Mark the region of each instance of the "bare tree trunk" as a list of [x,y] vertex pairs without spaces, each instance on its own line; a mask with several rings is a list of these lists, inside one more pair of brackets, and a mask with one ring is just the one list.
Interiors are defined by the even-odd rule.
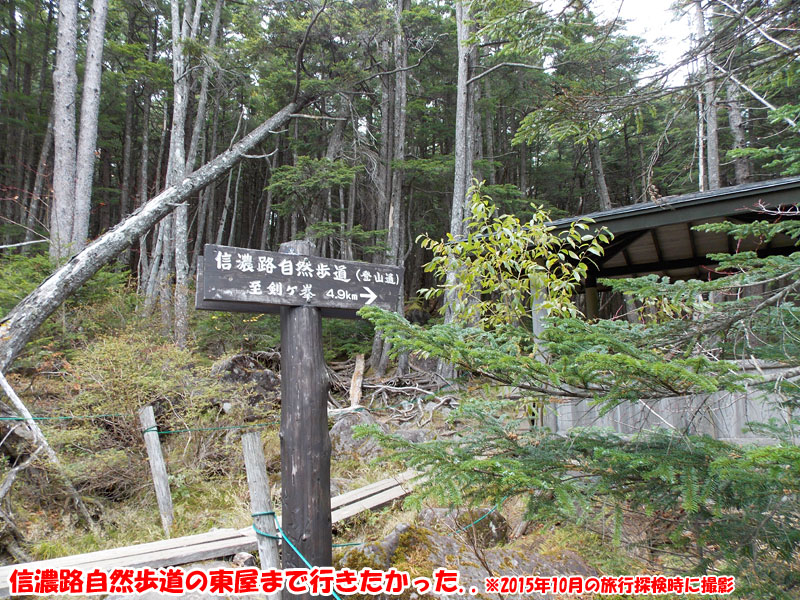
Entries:
[[[133,122],[133,115],[135,103],[133,82],[127,86],[124,125],[122,168],[122,175],[120,195],[120,220],[129,214],[131,210],[131,174],[132,168]],[[136,36],[135,11],[129,7],[127,40],[131,44]],[[129,260],[123,260],[126,264]]]
[[[739,90],[737,85],[729,79],[726,86],[727,106],[730,127],[734,142],[733,149],[743,149],[747,147],[746,136],[746,131],[741,106],[739,102]],[[735,179],[737,184],[742,184],[750,182],[752,177],[752,164],[748,158],[743,156],[734,158]]]
[[[187,0],[184,6],[183,20],[181,18],[179,0],[171,0],[173,83],[173,113],[166,183],[167,187],[173,186],[183,179],[187,163],[185,151],[185,131],[189,83],[183,48],[184,43],[192,35],[188,19],[191,12],[191,3]],[[175,340],[178,347],[185,348],[188,331],[187,283],[188,271],[188,199],[178,205],[174,215],[172,230],[173,246],[164,246],[174,253],[175,285],[173,299]],[[162,315],[166,316],[168,303],[166,294],[169,275],[168,270],[173,266],[166,252],[162,262],[160,280],[162,299]],[[202,0],[198,0],[197,8],[199,13]],[[168,225],[163,231],[169,231]]]
[[269,134],[285,125],[293,114],[304,108],[311,98],[304,97],[288,104],[233,146],[174,186],[169,187],[148,202],[118,225],[92,242],[81,252],[56,271],[18,304],[0,322],[0,372],[5,372],[38,328],[60,305],[70,295],[79,288],[96,272],[173,210],[175,204],[191,196],[229,170],[248,152],[264,140]]
[[[704,84],[705,104],[706,137],[707,147],[708,186],[710,190],[718,189],[721,185],[718,141],[717,104],[713,70],[709,56],[712,49],[708,48],[704,52],[702,59],[705,80]],[[703,8],[701,0],[695,0],[696,35],[698,44],[702,44],[706,37]]]
[[91,15],[87,43],[79,132],[78,136],[74,194],[75,201],[71,242],[71,253],[78,252],[84,248],[88,238],[92,185],[94,169],[100,99],[103,45],[108,5],[108,0],[94,0]]
[[[356,200],[357,180],[357,175],[354,174],[350,185],[347,212],[347,220],[346,231],[352,232],[354,225]],[[348,236],[345,241],[342,258],[345,260],[353,260],[352,238]]]
[[[148,197],[149,132],[151,108],[151,95],[150,82],[146,79],[143,83],[143,111],[141,159],[140,161],[138,190],[139,194],[136,204],[137,208],[145,204]],[[139,289],[146,289],[149,282],[149,265],[146,238],[144,234],[139,240],[139,262],[138,266],[139,278]],[[149,29],[148,56],[148,63],[153,62],[157,37],[156,33],[158,28],[158,18],[156,16],[154,26]],[[148,296],[145,295],[145,302]]]
[[43,143],[37,167],[33,188],[31,200],[26,221],[26,228],[25,241],[32,241],[34,236],[36,225],[42,225],[38,218],[39,207],[43,188],[51,149],[53,144],[53,111],[51,110]]
[[705,170],[705,129],[704,116],[705,112],[704,107],[703,96],[699,90],[697,91],[698,109],[698,129],[697,133],[698,151],[698,184],[699,191],[703,191],[707,190]]
[[[408,0],[396,0],[395,9],[394,62],[396,68],[394,87],[394,109],[392,121],[392,136],[391,163],[405,160],[407,87],[408,43],[402,27],[402,14],[409,6]],[[388,263],[403,267],[404,257],[402,250],[402,224],[403,218],[402,199],[404,172],[402,168],[391,168],[391,178],[389,210],[387,222],[387,243],[389,251],[387,257]],[[387,369],[389,358],[390,344],[382,343],[381,356],[377,359],[376,374],[381,377]],[[408,355],[402,357],[398,365],[398,374],[405,375],[408,365]],[[401,293],[396,309],[399,314],[403,314],[404,299]]]
[[75,185],[76,163],[76,120],[75,109],[77,93],[77,0],[60,0],[59,9],[55,69],[53,74],[54,94],[54,153],[53,194],[50,224],[50,257],[54,260],[58,260],[68,255],[72,236],[72,216]]
[[598,140],[590,139],[588,143],[590,155],[590,160],[593,178],[598,196],[601,210],[605,211],[611,209],[611,202],[605,178]]
[[[457,53],[458,65],[454,160],[455,160],[454,185],[451,208],[450,231],[453,237],[458,238],[464,236],[467,202],[467,193],[472,175],[472,142],[474,123],[474,107],[470,101],[469,79],[473,46],[469,41],[471,34],[469,24],[471,3],[464,1],[455,4],[458,49]],[[451,323],[455,318],[457,310],[454,306],[456,298],[453,293],[445,291],[445,323]],[[436,371],[447,380],[455,376],[455,369],[452,364],[440,361]],[[446,283],[452,285],[457,275],[452,269],[448,274]]]
[[[208,59],[204,65],[197,110],[188,152],[186,158],[186,166],[185,171],[191,173],[194,169],[194,165],[200,137],[204,127],[209,83],[211,72],[210,64],[212,60]],[[222,8],[224,4],[224,0],[217,0],[213,14],[209,39],[209,45],[208,52],[211,53],[215,49],[217,39],[221,13]],[[198,7],[202,4],[198,1]]]
[[[489,185],[496,185],[496,168],[494,163],[495,153],[493,110],[486,110],[483,115],[484,117],[484,124],[483,128],[486,147],[486,158],[489,162],[488,176],[487,178]],[[488,98],[492,98],[491,86],[489,81],[490,77],[485,77],[483,82],[484,88],[484,95]]]

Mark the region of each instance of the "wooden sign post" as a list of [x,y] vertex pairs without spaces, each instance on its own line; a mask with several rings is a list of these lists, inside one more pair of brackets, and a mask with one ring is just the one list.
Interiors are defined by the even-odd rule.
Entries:
[[[321,317],[357,318],[356,311],[367,304],[393,310],[397,307],[403,288],[403,270],[398,267],[316,257],[311,242],[295,241],[282,244],[279,253],[206,244],[203,260],[199,262],[196,303],[197,309],[266,313],[280,312],[281,328],[281,430],[282,529],[292,543],[312,566],[332,566],[332,546],[330,492],[330,442],[327,417],[328,379],[323,355]],[[282,563],[284,568],[305,567],[305,563],[288,544],[283,544]],[[294,600],[299,596],[283,595]]]

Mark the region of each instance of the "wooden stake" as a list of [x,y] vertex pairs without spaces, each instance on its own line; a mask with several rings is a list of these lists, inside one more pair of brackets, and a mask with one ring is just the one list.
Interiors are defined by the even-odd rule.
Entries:
[[166,536],[170,537],[170,529],[173,523],[173,509],[166,467],[161,447],[152,405],[148,405],[139,410],[139,416],[145,442],[161,519]]
[[[261,438],[259,432],[251,432],[242,435],[242,446],[251,500],[251,510],[254,515],[253,522],[258,530],[275,537],[278,533],[275,524],[274,510],[271,501],[270,490]],[[280,568],[280,557],[277,538],[266,537],[257,533],[257,542],[260,559],[261,569]],[[280,593],[269,594],[270,600],[279,600]],[[274,513],[262,515],[258,513]]]
[[351,382],[349,397],[351,409],[359,406],[362,394],[362,385],[365,366],[365,359],[363,354],[356,355],[354,373]]
[[[321,317],[319,309],[308,307],[281,307],[281,427],[282,527],[285,534],[312,566],[332,566],[332,547],[330,485],[330,464],[331,446],[328,432],[327,411],[328,380],[322,349]],[[297,241],[281,244],[280,253],[311,255],[314,249],[310,242]],[[306,568],[305,562],[284,542],[283,549],[283,568]],[[284,591],[284,600],[311,599],[310,595],[295,596]]]

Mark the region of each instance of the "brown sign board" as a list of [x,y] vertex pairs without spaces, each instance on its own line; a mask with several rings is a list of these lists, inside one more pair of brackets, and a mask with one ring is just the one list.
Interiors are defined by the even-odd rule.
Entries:
[[281,253],[207,244],[198,267],[196,309],[262,313],[279,313],[281,306],[308,306],[321,309],[322,316],[341,318],[357,318],[356,311],[366,305],[375,306],[390,310],[396,310],[403,290],[403,269],[395,266]]

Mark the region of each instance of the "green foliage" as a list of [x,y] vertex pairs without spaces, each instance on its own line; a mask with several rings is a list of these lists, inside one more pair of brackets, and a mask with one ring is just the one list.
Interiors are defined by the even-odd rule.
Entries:
[[[39,330],[36,337],[29,345],[26,356],[20,358],[21,364],[34,364],[40,360],[49,358],[55,353],[70,356],[75,347],[84,346],[97,335],[124,328],[135,319],[136,294],[128,287],[129,272],[116,266],[107,266],[102,269],[74,294],[68,298],[60,308]],[[28,255],[10,254],[0,256],[0,280],[3,284],[0,288],[0,319],[51,274],[55,268],[46,254],[34,254]]]
[[[795,301],[800,290],[800,253],[760,258],[755,252],[714,256],[727,277],[706,281],[672,282],[654,277],[604,282],[641,303],[641,322],[616,321],[584,322],[567,311],[554,311],[536,340],[530,330],[500,319],[471,328],[458,323],[422,329],[393,314],[367,307],[361,313],[383,331],[396,352],[415,352],[448,360],[464,371],[523,390],[522,406],[499,399],[492,387],[468,389],[459,410],[450,416],[460,435],[419,444],[374,431],[402,463],[437,475],[418,494],[456,505],[495,503],[506,496],[521,495],[527,499],[530,518],[559,518],[587,522],[610,515],[617,542],[624,536],[624,523],[632,515],[647,522],[646,545],[652,554],[670,557],[664,564],[681,572],[735,574],[738,594],[743,597],[793,598],[800,589],[797,561],[800,544],[800,449],[796,444],[800,347],[796,329],[800,313]],[[789,416],[785,421],[750,425],[753,430],[776,436],[779,446],[743,447],[693,434],[691,417],[684,428],[643,430],[629,436],[597,429],[576,429],[564,437],[519,421],[524,405],[585,399],[596,404],[601,414],[622,403],[678,396],[700,402],[711,392],[740,390],[743,383],[767,389]],[[447,261],[436,259],[471,285],[483,277],[503,277],[485,268],[474,240],[468,239],[447,245]],[[755,234],[767,241],[779,233],[798,240],[800,228],[782,221],[705,226],[740,239]],[[524,307],[525,286],[509,287],[493,299],[495,306],[482,307],[482,314],[504,314],[508,305]],[[513,229],[489,241],[493,256],[516,255],[519,230]],[[779,377],[744,371],[737,359],[777,361],[786,369]],[[568,303],[568,295],[556,283],[556,289]]]
[[278,317],[273,315],[210,311],[197,311],[194,327],[198,348],[214,355],[220,355],[232,352],[262,350],[278,347],[280,340],[280,326]]
[[609,234],[591,235],[587,221],[579,220],[562,234],[553,233],[554,228],[548,225],[550,218],[541,208],[533,207],[534,215],[524,224],[513,214],[499,215],[493,200],[483,193],[482,184],[477,184],[471,188],[470,212],[466,220],[466,239],[456,240],[449,234],[447,240],[435,240],[426,236],[420,236],[422,247],[431,251],[434,256],[425,268],[445,284],[441,287],[424,290],[423,294],[428,298],[448,293],[453,298],[455,314],[467,321],[479,320],[485,326],[513,323],[527,316],[534,302],[549,314],[576,315],[578,311],[569,299],[586,274],[593,257],[601,256],[601,242],[608,242]]
[[274,208],[282,210],[285,215],[298,208],[313,201],[322,192],[331,188],[350,185],[358,168],[348,166],[344,160],[314,159],[308,156],[299,156],[296,165],[286,165],[279,167],[271,177],[269,186],[278,198],[285,199],[285,203],[276,204]]

